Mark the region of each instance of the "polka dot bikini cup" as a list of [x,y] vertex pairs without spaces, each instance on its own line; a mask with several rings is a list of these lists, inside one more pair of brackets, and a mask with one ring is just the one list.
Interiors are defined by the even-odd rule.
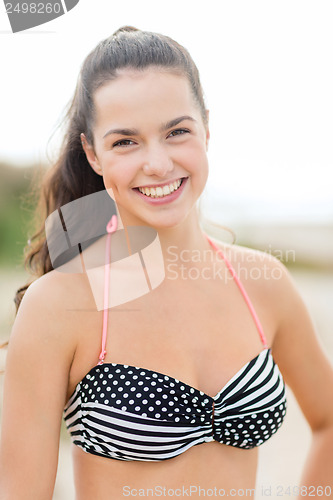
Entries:
[[[263,443],[275,433],[282,423],[286,410],[286,402],[284,381],[268,347],[261,325],[247,294],[230,263],[215,244],[208,238],[209,242],[222,257],[242,293],[257,326],[264,348],[257,356],[243,366],[214,397],[170,376],[144,368],[114,363],[104,363],[105,353],[107,315],[103,319],[102,349],[99,363],[91,369],[77,385],[64,410],[64,419],[73,442],[86,452],[108,458],[129,461],[159,461],[169,459],[181,454],[192,446],[212,441],[244,449],[250,449]],[[116,226],[115,220],[109,225],[106,256],[110,255],[110,236]],[[106,267],[105,274],[110,275]]]

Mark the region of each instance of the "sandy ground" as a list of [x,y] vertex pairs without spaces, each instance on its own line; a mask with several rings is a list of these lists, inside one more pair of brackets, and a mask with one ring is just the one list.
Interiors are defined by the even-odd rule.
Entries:
[[[260,448],[256,500],[263,498],[294,498],[286,493],[282,495],[282,491],[299,484],[302,469],[310,443],[310,433],[309,428],[290,390],[288,392],[288,409],[286,418],[279,432]],[[333,362],[333,337],[332,333],[333,317],[333,272],[297,270],[290,269],[300,292],[309,310],[322,345],[329,358]],[[24,282],[24,275],[22,271],[0,270],[0,340],[8,338],[14,311],[12,300],[16,288]],[[59,463],[57,479],[53,500],[74,500],[74,494],[70,448],[69,440],[66,432],[62,432],[62,436],[59,455]],[[0,366],[4,367],[5,353],[0,351]],[[2,389],[2,377],[0,377],[0,392]],[[0,394],[2,402],[2,391]]]

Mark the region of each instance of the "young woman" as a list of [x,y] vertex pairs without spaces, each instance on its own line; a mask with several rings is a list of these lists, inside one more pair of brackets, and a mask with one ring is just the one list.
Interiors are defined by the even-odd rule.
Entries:
[[[254,488],[259,446],[269,439],[282,425],[286,407],[285,382],[292,388],[313,432],[313,445],[305,468],[299,497],[310,493],[309,487],[332,486],[333,454],[333,375],[331,366],[319,346],[309,316],[284,266],[272,256],[246,248],[213,242],[201,231],[196,205],[208,176],[207,150],[209,138],[208,119],[197,69],[187,51],[169,37],[124,27],[96,47],[83,64],[74,99],[68,113],[69,122],[61,157],[44,184],[47,216],[61,209],[65,224],[65,208],[104,190],[116,209],[106,214],[97,208],[96,221],[103,220],[104,233],[64,264],[82,263],[83,272],[51,266],[52,241],[39,232],[40,242],[28,257],[40,276],[28,287],[18,311],[9,344],[5,378],[0,465],[1,500],[51,500],[56,476],[60,428],[63,415],[72,438],[76,494],[77,500],[116,499],[153,490],[155,495],[200,497],[214,487],[217,495],[240,497],[242,490]],[[132,228],[152,228],[157,234],[162,257],[164,277],[144,291],[133,278],[134,264],[120,266],[124,256],[114,255],[120,247],[120,232],[126,235],[129,252],[149,280],[149,266],[159,252],[140,254],[128,237]],[[100,262],[100,243],[105,250],[105,266],[89,266],[88,251],[96,250]],[[19,303],[24,289],[16,296]]]

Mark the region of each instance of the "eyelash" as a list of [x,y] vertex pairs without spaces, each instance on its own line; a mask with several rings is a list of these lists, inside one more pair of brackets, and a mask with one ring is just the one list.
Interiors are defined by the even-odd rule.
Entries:
[[129,139],[123,139],[119,141],[118,141],[111,146],[114,147],[124,147],[129,145],[130,144],[125,144],[125,145],[121,143],[135,142]]
[[181,128],[180,129],[176,129],[170,132],[169,136],[175,132],[181,132],[176,134],[177,135],[184,135],[182,134],[187,133],[191,132],[187,129]]
[[[112,147],[124,147],[129,146],[132,144],[128,144],[130,141],[131,143],[135,142],[129,139],[123,139],[114,143]],[[180,129],[176,129],[170,132],[169,136],[167,137],[174,137],[180,135],[184,135],[182,134],[187,133],[191,132],[187,129],[182,128]],[[175,135],[170,135],[173,134],[176,133]],[[126,144],[122,144],[124,143],[128,143]]]

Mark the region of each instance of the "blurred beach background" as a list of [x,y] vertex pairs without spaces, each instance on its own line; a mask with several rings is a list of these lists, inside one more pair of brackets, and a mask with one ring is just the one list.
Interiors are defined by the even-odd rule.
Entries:
[[[82,0],[71,12],[47,25],[14,35],[9,30],[8,22],[0,5],[0,61],[7,74],[0,82],[0,343],[9,339],[15,309],[13,300],[15,291],[29,279],[23,266],[23,249],[32,233],[32,217],[37,198],[26,196],[33,189],[37,192],[40,179],[56,157],[63,131],[54,132],[64,109],[74,90],[77,75],[83,59],[96,44],[121,26],[128,24],[169,35],[188,48],[199,68],[210,114],[211,139],[209,147],[210,177],[200,205],[204,230],[228,242],[233,241],[227,227],[236,234],[236,244],[258,249],[276,256],[287,266],[310,312],[320,343],[333,364],[333,144],[333,69],[331,65],[333,48],[333,3],[325,0],[319,4],[303,0],[281,0],[278,4],[264,0],[203,3],[197,0],[177,4],[177,10],[168,7],[161,16],[156,9],[156,2],[145,0],[139,3],[129,0],[126,9],[112,9],[109,0],[99,0],[97,11],[92,11],[92,2]],[[261,488],[271,488],[271,499],[277,487],[290,488],[298,484],[310,442],[310,430],[289,388],[287,417],[278,434],[260,448],[256,500],[263,497]],[[54,500],[73,500],[74,496],[69,437],[62,426],[59,465]],[[6,349],[0,351],[0,367],[4,369]],[[0,379],[0,420],[1,416],[3,375]]]

